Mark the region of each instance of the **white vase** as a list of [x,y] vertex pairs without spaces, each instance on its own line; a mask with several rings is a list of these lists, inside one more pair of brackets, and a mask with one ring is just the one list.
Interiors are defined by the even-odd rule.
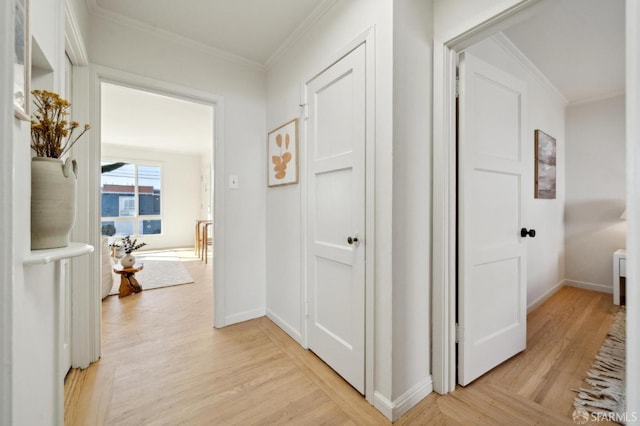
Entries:
[[120,264],[121,264],[123,268],[130,268],[134,266],[136,260],[134,256],[130,254],[125,254],[120,260]]
[[68,246],[70,232],[75,220],[76,196],[77,162],[72,159],[68,159],[63,163],[62,159],[39,157],[33,157],[31,165],[31,250],[65,247]]

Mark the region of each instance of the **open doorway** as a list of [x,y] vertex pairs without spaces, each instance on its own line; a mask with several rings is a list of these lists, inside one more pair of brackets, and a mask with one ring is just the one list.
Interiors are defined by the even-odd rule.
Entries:
[[[457,34],[448,41],[434,46],[436,50],[434,71],[435,111],[444,113],[434,120],[434,171],[436,178],[435,191],[444,190],[448,198],[434,200],[435,211],[440,213],[434,221],[435,256],[443,256],[444,268],[436,258],[434,263],[434,388],[440,392],[448,392],[454,389],[456,382],[456,340],[464,331],[455,330],[457,313],[455,283],[460,273],[455,264],[457,250],[456,225],[458,189],[458,154],[455,149],[455,74],[459,53],[466,51],[493,64],[498,57],[509,63],[502,69],[512,74],[518,66],[524,79],[536,82],[528,83],[530,96],[538,98],[537,103],[529,108],[532,114],[526,127],[525,152],[526,201],[524,208],[529,214],[528,222],[514,228],[518,234],[524,227],[537,229],[537,236],[529,250],[531,257],[523,262],[529,269],[526,291],[526,306],[530,312],[569,281],[569,277],[565,271],[565,196],[564,192],[567,133],[565,134],[567,107],[625,94],[623,79],[621,87],[610,89],[605,93],[582,94],[581,100],[572,89],[568,91],[546,66],[550,64],[563,67],[568,71],[583,59],[582,51],[594,48],[585,35],[572,40],[576,45],[568,47],[562,43],[570,39],[571,28],[566,25],[560,29],[564,36],[554,36],[556,46],[545,39],[552,32],[542,24],[556,21],[559,17],[580,19],[580,11],[600,6],[597,2],[568,2],[539,2],[539,8],[528,8],[533,2],[523,3],[518,7],[491,18],[476,27]],[[551,201],[534,199],[533,174],[534,163],[533,152],[534,130],[543,130],[557,138],[560,150],[557,158],[563,162],[558,178],[559,197]],[[600,21],[600,26],[582,25],[582,29],[600,40],[609,40],[610,28],[602,24],[609,16],[612,8],[608,7],[601,14],[589,9],[588,17]],[[601,62],[595,67],[583,67],[582,72],[567,73],[568,83],[577,83],[593,71],[601,71],[600,66],[604,64],[622,69],[625,60],[604,60],[591,52],[586,58]],[[624,25],[618,22],[614,28],[617,39],[606,53],[624,53]],[[532,43],[541,42],[547,55],[545,64],[523,41]],[[623,209],[624,185],[622,180],[620,200],[612,200],[611,211],[621,210],[610,217],[617,219]],[[619,2],[615,9],[623,23],[623,2]],[[550,9],[557,8],[570,10],[579,6],[575,13],[559,12]],[[535,30],[527,35],[520,25],[528,25]],[[552,56],[556,47],[564,49],[559,58]],[[596,84],[586,84],[587,88],[596,88]],[[441,226],[443,233],[435,232]],[[619,142],[624,147],[623,137]]]
[[[212,190],[215,106],[147,90],[103,81],[100,85],[101,194],[100,225],[102,240],[102,297],[115,296],[122,297],[138,290],[170,287],[194,282],[187,269],[191,269],[211,286],[212,274],[201,267],[191,266],[192,261],[211,265],[212,226],[196,225],[203,223],[213,224],[213,195]],[[123,258],[128,254],[136,255],[135,265],[127,265]],[[120,270],[133,269],[131,275]],[[131,248],[140,250],[130,254]]]

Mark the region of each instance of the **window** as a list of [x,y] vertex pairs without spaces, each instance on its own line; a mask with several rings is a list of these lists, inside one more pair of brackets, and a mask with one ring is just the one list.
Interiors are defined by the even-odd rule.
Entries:
[[[118,168],[102,173],[101,178],[101,201],[102,235],[109,236],[134,236],[156,234],[161,234],[162,230],[161,201],[161,167],[131,163],[127,163]],[[102,165],[115,164],[111,162],[103,162]]]

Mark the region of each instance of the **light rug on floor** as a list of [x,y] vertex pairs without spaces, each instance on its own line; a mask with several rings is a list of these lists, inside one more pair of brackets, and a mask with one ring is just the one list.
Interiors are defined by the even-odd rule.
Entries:
[[[194,281],[187,271],[183,264],[174,252],[158,252],[154,253],[136,254],[137,263],[141,263],[145,266],[143,270],[135,274],[135,277],[144,290],[194,283]],[[109,294],[114,295],[119,293],[120,275],[113,273],[114,277],[113,286]]]
[[575,409],[574,420],[578,419],[589,420],[596,419],[613,421],[624,424],[626,417],[625,367],[626,361],[626,346],[625,341],[626,319],[625,310],[621,309],[614,317],[612,324],[591,368],[587,373],[587,378],[583,379],[592,387],[588,388],[580,388],[574,402]]

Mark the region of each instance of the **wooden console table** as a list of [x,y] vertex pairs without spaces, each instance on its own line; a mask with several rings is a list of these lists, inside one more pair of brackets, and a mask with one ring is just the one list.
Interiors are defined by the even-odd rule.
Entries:
[[127,268],[123,268],[121,264],[116,264],[113,269],[115,273],[119,274],[121,277],[121,281],[119,289],[119,297],[121,298],[132,294],[141,292],[143,290],[141,286],[135,278],[135,274],[143,269],[143,264],[139,264],[135,263],[133,267]]

